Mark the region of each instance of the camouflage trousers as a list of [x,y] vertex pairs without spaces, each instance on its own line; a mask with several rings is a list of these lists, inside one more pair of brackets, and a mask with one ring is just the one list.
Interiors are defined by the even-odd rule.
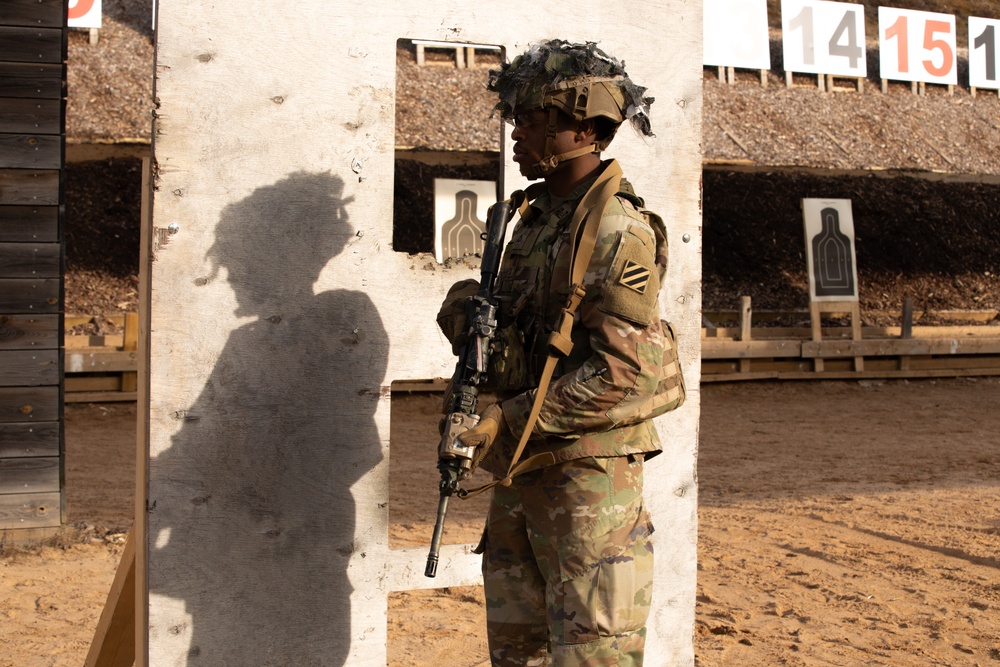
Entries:
[[585,458],[557,464],[515,477],[510,487],[495,487],[485,533],[483,568],[490,656],[493,667],[593,667],[602,666],[641,667],[643,660],[646,620],[650,607],[653,573],[652,527],[642,501],[642,458],[638,457]]

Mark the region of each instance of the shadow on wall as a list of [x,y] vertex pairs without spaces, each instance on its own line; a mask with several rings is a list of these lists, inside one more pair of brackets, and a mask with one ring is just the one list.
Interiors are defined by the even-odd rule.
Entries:
[[383,459],[374,417],[379,392],[358,392],[358,387],[380,387],[385,376],[388,339],[373,303],[363,292],[340,289],[313,294],[313,286],[321,270],[352,238],[342,180],[332,175],[298,172],[224,209],[209,254],[216,270],[224,268],[238,302],[237,315],[257,318],[232,332],[197,401],[175,417],[184,421],[168,449],[150,461],[150,536],[149,592],[182,601],[191,626],[151,614],[151,632],[190,636],[186,665],[345,665],[351,632],[351,589],[347,569],[355,533],[355,504],[349,487]]

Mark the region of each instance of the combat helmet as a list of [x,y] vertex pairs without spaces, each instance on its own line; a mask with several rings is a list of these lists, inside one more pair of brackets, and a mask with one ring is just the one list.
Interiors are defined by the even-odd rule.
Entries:
[[[637,131],[646,136],[653,136],[647,110],[655,99],[644,96],[645,88],[634,84],[625,71],[624,63],[598,49],[595,42],[575,43],[554,39],[531,46],[523,55],[489,73],[488,89],[500,95],[494,111],[510,122],[519,114],[540,109],[549,109],[543,158],[529,169],[528,178],[535,179],[550,173],[559,163],[592,152],[600,153],[610,144],[618,128],[625,120],[629,120]],[[607,129],[595,144],[565,154],[553,155],[557,119],[560,110],[576,120],[593,119],[606,119],[601,125]]]

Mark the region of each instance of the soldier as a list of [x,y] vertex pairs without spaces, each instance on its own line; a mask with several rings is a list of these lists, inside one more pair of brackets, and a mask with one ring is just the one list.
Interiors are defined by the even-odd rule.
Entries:
[[[651,418],[683,401],[683,383],[664,368],[673,337],[659,317],[657,294],[666,269],[666,231],[660,218],[646,209],[626,179],[603,200],[594,222],[599,228],[583,281],[584,296],[571,320],[571,350],[557,362],[547,392],[541,379],[549,356],[550,338],[571,295],[571,221],[596,186],[621,170],[615,160],[602,161],[600,155],[626,119],[645,136],[653,136],[647,113],[652,99],[629,79],[622,63],[591,44],[552,40],[537,45],[490,75],[489,88],[501,97],[495,109],[512,124],[513,158],[526,178],[541,181],[526,191],[532,205],[522,215],[506,248],[498,279],[500,344],[491,376],[499,402],[484,408],[479,424],[458,437],[462,443],[487,450],[481,467],[501,478],[507,475],[536,398],[542,401],[523,454],[548,456],[547,465],[535,465],[494,488],[482,545],[490,657],[494,666],[537,665],[581,666],[642,664],[653,577],[652,524],[642,501],[643,461],[661,450]],[[438,319],[454,345],[464,329],[462,303],[476,288],[470,280],[452,286]]]

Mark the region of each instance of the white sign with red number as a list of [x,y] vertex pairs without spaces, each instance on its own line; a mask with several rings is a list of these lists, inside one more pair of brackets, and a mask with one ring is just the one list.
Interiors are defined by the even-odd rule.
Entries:
[[102,0],[69,0],[68,20],[66,24],[70,27],[85,28],[100,28],[102,20]]
[[1000,33],[1000,20],[987,19],[975,17],[969,17],[968,22],[969,48],[969,85],[977,88],[1000,89],[997,70],[1000,63],[998,59],[997,40]]
[[957,84],[956,31],[955,16],[947,14],[879,7],[879,41],[881,78],[942,84]]
[[822,0],[781,0],[784,71],[856,77],[867,77],[867,61],[865,47],[865,32],[864,7],[860,5]]
[[728,66],[753,69],[771,69],[766,0],[703,0],[703,65]]

